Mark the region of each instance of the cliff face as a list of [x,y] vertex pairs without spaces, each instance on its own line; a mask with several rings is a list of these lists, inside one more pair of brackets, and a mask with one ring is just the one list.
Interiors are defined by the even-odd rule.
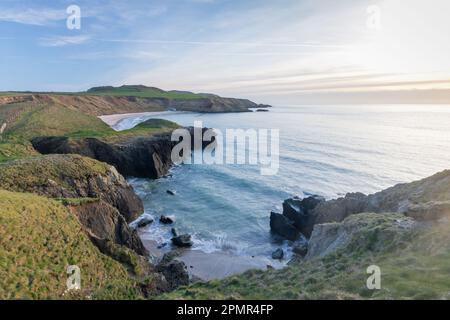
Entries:
[[32,193],[49,198],[58,199],[69,208],[78,218],[86,233],[100,249],[103,253],[112,254],[103,250],[105,241],[115,245],[127,247],[140,255],[148,254],[136,232],[127,225],[143,213],[143,204],[123,177],[118,173],[114,167],[76,155],[52,155],[43,157],[15,161],[0,165],[0,189],[17,192]]
[[142,177],[155,179],[164,176],[168,171],[172,165],[171,158],[171,152],[173,144],[170,140],[170,135],[159,135],[154,137],[132,139],[127,144],[117,144],[107,143],[95,138],[89,138],[76,140],[72,140],[62,137],[50,137],[36,138],[32,140],[33,147],[42,154],[78,154],[107,163],[114,166],[124,176]]
[[365,195],[361,193],[352,193],[348,194],[344,197],[327,201],[323,199],[317,202],[313,208],[305,208],[300,199],[292,199],[286,200],[283,206],[283,215],[288,221],[279,228],[282,231],[288,228],[294,228],[297,232],[309,237],[316,225],[327,223],[340,222],[352,215],[366,212],[367,213],[375,212],[376,213],[388,212],[399,213],[419,221],[435,221],[450,216],[450,171],[447,170],[422,180],[405,184],[401,184],[371,195]]
[[[171,133],[165,133],[152,136],[142,136],[131,138],[118,142],[106,142],[95,138],[71,139],[64,137],[40,137],[32,139],[32,144],[35,149],[42,154],[77,154],[104,162],[113,166],[123,175],[129,177],[137,177],[155,179],[162,177],[167,174],[173,164],[171,158],[172,149],[177,142],[171,141]],[[191,138],[194,139],[193,127],[188,128],[191,133]],[[203,148],[208,144],[204,141]],[[194,147],[193,140],[190,145]]]
[[[133,293],[132,299],[143,295],[148,296],[172,289],[179,284],[166,279],[167,270],[159,265],[158,269],[150,264],[148,260],[149,255],[137,233],[127,224],[143,213],[142,203],[126,180],[110,165],[77,155],[50,155],[8,162],[0,165],[0,193],[1,199],[0,217],[2,238],[7,239],[0,249],[12,247],[7,242],[34,248],[39,245],[25,245],[30,240],[43,245],[39,252],[43,257],[36,253],[29,253],[23,260],[32,259],[37,265],[34,270],[29,270],[11,280],[14,286],[33,276],[43,268],[50,271],[54,267],[59,268],[62,274],[46,276],[48,280],[63,287],[65,283],[62,278],[67,277],[64,268],[71,264],[92,268],[89,272],[83,273],[83,277],[102,270],[103,266],[96,259],[102,255],[92,256],[91,251],[94,246],[102,253],[108,267],[117,266],[122,274],[106,276],[110,282],[120,281],[120,285],[118,298],[125,298],[125,293]],[[60,297],[61,291],[56,289],[50,293],[45,293],[45,285],[40,282],[30,287],[23,288],[23,293],[16,297],[22,297],[35,287],[43,292],[39,297]],[[18,251],[11,255],[0,255],[2,266],[20,267],[15,261],[22,259]],[[14,219],[20,221],[20,232],[12,232],[11,207],[17,213]],[[98,289],[103,293],[110,292],[99,287],[105,284],[94,282],[97,287],[86,290],[89,294]],[[0,287],[7,286],[3,279],[11,279],[11,272],[3,270],[0,265],[0,273],[8,272],[8,275],[0,280]],[[66,220],[71,229],[70,240],[65,232],[66,228]],[[55,266],[45,258],[52,257],[61,265]],[[12,200],[8,203],[10,193],[4,190],[19,192],[11,195]],[[185,273],[184,267],[176,271],[180,274]],[[94,260],[89,263],[82,262],[90,257]],[[15,236],[24,237],[23,242],[18,241]],[[23,236],[28,231],[34,238]],[[115,285],[110,285],[111,290],[116,290]],[[0,289],[0,296],[7,294]],[[85,257],[81,257],[83,253],[89,254]]]
[[92,198],[99,199],[115,207],[128,222],[132,221],[144,212],[142,202],[128,183],[117,171],[114,167],[76,155],[52,155],[48,156],[14,161],[0,165],[0,188],[17,192],[28,192],[52,198]]

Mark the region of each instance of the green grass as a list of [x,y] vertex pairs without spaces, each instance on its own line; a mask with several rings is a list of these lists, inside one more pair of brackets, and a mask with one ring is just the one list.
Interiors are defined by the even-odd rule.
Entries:
[[[140,298],[140,294],[124,267],[119,263],[100,253],[83,232],[82,227],[74,215],[70,214],[59,202],[29,194],[14,193],[0,190],[0,299],[93,299],[97,298],[136,299]],[[68,265],[78,265],[81,270],[81,290],[76,292],[66,292],[67,270]]]
[[[159,297],[163,299],[306,299],[450,299],[450,228],[449,224],[437,227],[397,233],[383,231],[392,219],[386,215],[379,215],[380,219],[370,214],[362,214],[349,219],[359,219],[368,221],[366,226],[357,231],[348,246],[323,258],[318,258],[308,261],[298,262],[282,270],[260,271],[249,271],[242,275],[236,276],[220,281],[213,281],[206,283],[198,283]],[[367,275],[366,270],[369,265],[377,265],[382,269],[381,290],[368,290],[366,286]],[[389,214],[395,219],[396,214]]]
[[18,192],[33,192],[37,186],[50,186],[54,184],[64,188],[72,188],[66,181],[85,181],[88,177],[104,176],[109,172],[110,166],[104,163],[88,158],[77,155],[47,155],[7,162],[0,165],[0,188]]
[[156,88],[141,86],[123,86],[119,87],[103,87],[93,88],[82,94],[87,95],[112,96],[124,96],[128,97],[151,98],[162,98],[178,100],[177,99],[187,100],[204,98],[204,95],[187,92],[166,91]]

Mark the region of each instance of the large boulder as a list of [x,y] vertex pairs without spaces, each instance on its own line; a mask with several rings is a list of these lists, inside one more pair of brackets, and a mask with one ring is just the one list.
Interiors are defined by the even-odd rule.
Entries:
[[130,228],[125,219],[119,212],[117,209],[102,200],[94,202],[90,202],[74,205],[68,205],[71,211],[76,215],[88,234],[98,240],[111,241],[115,244],[125,246],[140,255],[146,256],[148,253],[137,233],[134,229]]
[[270,218],[270,228],[273,233],[278,235],[289,240],[294,241],[299,237],[300,233],[295,227],[293,222],[283,215],[278,213],[272,212]]
[[178,247],[186,248],[187,247],[192,247],[193,245],[193,243],[191,239],[191,235],[187,234],[182,234],[184,235],[175,236],[171,239],[173,244]]

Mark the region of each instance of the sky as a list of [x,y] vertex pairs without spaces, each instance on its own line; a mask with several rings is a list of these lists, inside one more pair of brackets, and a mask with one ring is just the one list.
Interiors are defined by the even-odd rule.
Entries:
[[[85,0],[34,0],[30,1],[0,0],[0,91],[17,90],[48,91],[82,91],[94,86],[107,85],[140,84],[162,88],[216,93],[225,96],[249,98],[259,102],[276,104],[393,102],[403,103],[450,102],[450,17],[450,1],[446,0],[251,0]],[[67,23],[77,21],[66,9],[75,4],[80,10],[80,28],[69,28]]]

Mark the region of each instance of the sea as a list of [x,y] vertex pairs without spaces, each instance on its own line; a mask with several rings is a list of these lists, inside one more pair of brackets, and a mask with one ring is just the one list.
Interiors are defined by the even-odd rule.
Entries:
[[[274,250],[281,247],[290,255],[290,243],[281,241],[270,234],[269,218],[271,211],[281,212],[283,200],[294,196],[321,195],[328,199],[340,197],[350,192],[373,193],[396,184],[414,181],[450,168],[450,105],[383,105],[317,106],[276,106],[265,112],[210,114],[179,112],[150,113],[127,117],[113,127],[117,130],[129,129],[141,122],[151,118],[167,119],[185,126],[194,126],[195,121],[200,121],[204,127],[214,128],[223,132],[229,129],[279,130],[279,167],[276,175],[262,175],[260,166],[247,164],[184,164],[173,167],[168,176],[157,180],[129,178],[130,182],[144,202],[145,214],[154,217],[156,222],[140,232],[142,238],[161,244],[170,244],[172,226],[163,225],[158,222],[159,215],[170,215],[176,218],[175,226],[180,233],[192,234],[195,249],[206,253],[222,252],[232,255],[250,257],[270,257]],[[167,190],[175,191],[175,196],[168,194]]]

